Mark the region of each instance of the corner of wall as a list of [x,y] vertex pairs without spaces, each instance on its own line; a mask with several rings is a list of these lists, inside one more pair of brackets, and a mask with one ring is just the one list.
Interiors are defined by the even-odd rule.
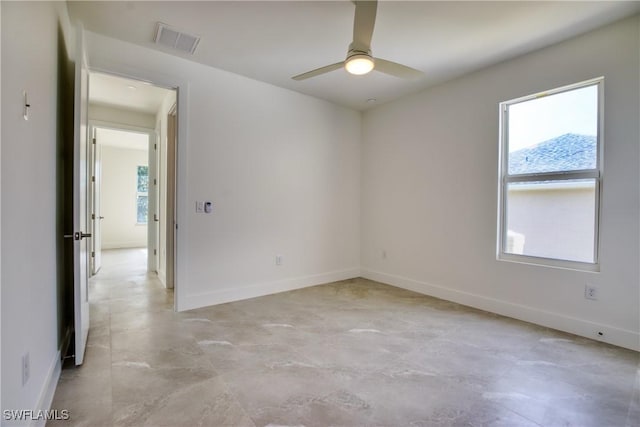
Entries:
[[[640,129],[638,121],[638,57],[640,14],[596,29],[584,34],[466,75],[366,112],[364,118],[361,261],[364,277],[522,320],[635,350],[640,350],[638,299],[639,258],[638,174],[640,159],[637,142]],[[602,201],[601,252],[602,270],[597,273],[495,262],[495,235],[497,191],[498,105],[500,101],[603,75],[606,79],[605,146],[606,187]],[[586,301],[582,292],[586,282],[596,283],[607,294],[594,303]],[[398,256],[383,260],[381,246]]]
[[359,268],[354,268],[343,270],[314,275],[295,277],[243,286],[238,288],[227,288],[195,295],[188,295],[178,304],[177,311],[183,311],[208,306],[220,304],[295,290],[338,281],[346,280],[360,277],[361,273]]
[[75,51],[75,44],[74,33],[69,14],[67,3],[66,1],[57,1],[55,3],[57,11],[59,24],[63,37],[64,42],[70,59]]

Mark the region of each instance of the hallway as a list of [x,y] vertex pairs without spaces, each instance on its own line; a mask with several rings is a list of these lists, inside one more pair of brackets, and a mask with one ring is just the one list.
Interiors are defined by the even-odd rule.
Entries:
[[[68,409],[71,416],[71,421],[48,422],[48,425],[70,425],[103,426],[112,425],[112,410],[120,405],[117,397],[122,395],[122,383],[128,376],[126,370],[127,340],[151,329],[161,320],[173,316],[173,291],[166,289],[154,274],[147,274],[147,249],[143,248],[106,250],[102,252],[102,267],[96,276],[90,279],[89,288],[90,312],[90,329],[84,364],[79,368],[63,369],[52,407]],[[112,397],[116,396],[115,407]]]

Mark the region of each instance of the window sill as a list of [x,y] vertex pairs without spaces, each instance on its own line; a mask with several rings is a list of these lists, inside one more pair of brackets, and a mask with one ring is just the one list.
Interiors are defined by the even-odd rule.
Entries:
[[500,253],[497,257],[497,261],[503,261],[522,264],[545,267],[568,270],[590,273],[600,273],[600,267],[599,263],[592,263],[554,259],[530,256],[505,253]]

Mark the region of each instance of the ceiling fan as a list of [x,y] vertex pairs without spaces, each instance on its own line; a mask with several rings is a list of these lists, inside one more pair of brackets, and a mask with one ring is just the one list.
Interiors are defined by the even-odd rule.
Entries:
[[383,73],[397,77],[407,79],[413,79],[421,77],[424,74],[420,71],[407,66],[383,59],[372,56],[370,46],[376,17],[377,7],[377,0],[369,0],[365,1],[354,1],[355,5],[355,14],[354,23],[353,40],[349,47],[346,60],[326,66],[294,76],[292,79],[299,81],[318,76],[338,69],[344,67],[347,72],[356,75],[363,75],[368,73],[374,69]]

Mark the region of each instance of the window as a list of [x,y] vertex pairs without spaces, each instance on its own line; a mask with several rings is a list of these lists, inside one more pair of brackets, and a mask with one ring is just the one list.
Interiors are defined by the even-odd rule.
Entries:
[[603,78],[585,82],[505,102],[500,104],[501,120],[498,259],[508,260],[596,271],[598,264],[598,232],[601,171],[601,131]]
[[137,166],[137,224],[146,224],[148,215],[148,166]]

